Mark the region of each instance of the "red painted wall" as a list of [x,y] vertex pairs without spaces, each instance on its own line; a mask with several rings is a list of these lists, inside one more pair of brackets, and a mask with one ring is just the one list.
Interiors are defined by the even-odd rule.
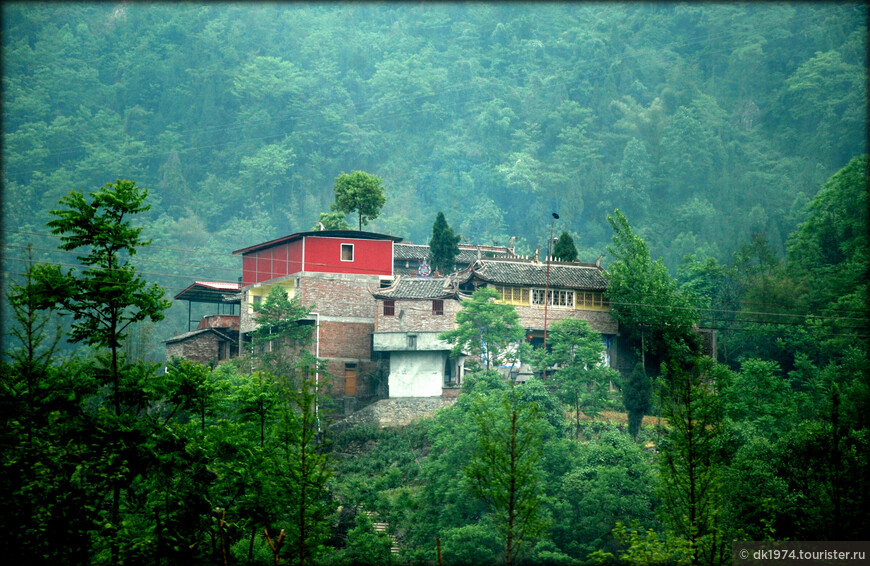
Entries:
[[[393,260],[392,240],[378,240],[343,238],[325,238],[306,236],[304,240],[305,244],[305,262],[304,271],[311,272],[344,273],[362,275],[377,275],[392,276]],[[352,244],[354,248],[354,256],[353,261],[341,261],[341,244]]]
[[302,240],[298,240],[281,244],[265,249],[243,254],[243,285],[245,286],[300,272],[302,265]]

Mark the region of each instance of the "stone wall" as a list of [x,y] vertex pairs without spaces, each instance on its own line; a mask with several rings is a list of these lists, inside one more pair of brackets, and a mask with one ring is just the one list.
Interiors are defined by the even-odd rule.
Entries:
[[372,404],[344,419],[335,423],[334,428],[340,430],[354,426],[366,424],[378,426],[380,428],[397,428],[406,426],[419,419],[432,417],[438,409],[451,406],[455,402],[456,398],[430,397],[423,398],[410,398],[384,399]]
[[223,342],[214,332],[207,331],[205,332],[191,333],[189,337],[179,340],[166,343],[166,357],[168,361],[175,357],[179,357],[209,365],[211,365],[219,361],[220,353],[220,343]]

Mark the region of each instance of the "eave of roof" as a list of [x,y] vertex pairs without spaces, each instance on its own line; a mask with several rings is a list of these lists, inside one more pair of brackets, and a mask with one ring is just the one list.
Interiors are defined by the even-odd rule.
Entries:
[[543,287],[548,284],[552,288],[603,290],[607,288],[607,281],[603,276],[601,267],[591,264],[568,263],[562,262],[550,262],[548,275],[548,265],[544,263],[503,260],[481,260],[462,272],[464,282],[473,277],[490,283],[506,285]]
[[390,287],[372,291],[373,298],[384,300],[422,300],[456,298],[457,294],[456,290],[446,286],[448,279],[440,278],[432,278],[428,279],[399,277]]
[[389,240],[395,242],[400,242],[403,238],[390,235],[364,231],[348,230],[322,230],[320,231],[309,231],[296,233],[276,239],[246,247],[232,252],[232,255],[249,253],[306,237],[322,237],[345,238],[379,240]]
[[164,340],[164,344],[169,344],[183,341],[204,333],[211,332],[226,340],[237,343],[237,340],[214,328],[206,328],[202,329],[198,329]]
[[239,298],[231,299],[227,299],[227,295],[238,294],[241,288],[240,283],[199,281],[195,281],[194,283],[175,295],[174,299],[179,300],[208,303],[234,304],[239,302]]

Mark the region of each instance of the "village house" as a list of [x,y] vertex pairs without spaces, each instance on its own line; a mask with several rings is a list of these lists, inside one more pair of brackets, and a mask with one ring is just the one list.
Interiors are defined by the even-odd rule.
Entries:
[[[256,321],[254,308],[276,284],[313,311],[304,323],[315,326],[313,353],[325,361],[332,380],[332,397],[343,400],[345,413],[379,398],[455,397],[464,375],[464,356],[450,357],[451,346],[437,336],[453,327],[463,299],[482,286],[494,288],[502,297],[501,301],[516,306],[528,342],[541,347],[547,327],[566,317],[582,318],[603,336],[607,353],[604,362],[617,367],[617,325],[603,294],[607,284],[600,265],[571,262],[546,261],[516,256],[510,247],[461,245],[456,271],[444,277],[432,277],[428,267],[428,246],[403,243],[399,237],[350,229],[301,232],[233,251],[242,258],[242,276],[238,284],[197,282],[175,297],[180,301],[213,303],[238,308],[238,314],[202,318],[196,329],[166,341],[167,357],[176,355],[212,364],[247,352]],[[515,368],[515,377],[529,374],[528,368]]]
[[[173,298],[188,301],[188,331],[165,341],[167,361],[177,357],[199,362],[212,367],[222,361],[235,357],[239,354],[239,317],[238,313],[240,284],[222,282],[196,281]],[[192,307],[193,303],[216,305],[215,307],[220,313],[207,315],[198,320],[191,320]]]
[[[541,262],[534,259],[505,255],[475,260],[465,268],[444,278],[426,279],[399,276],[392,286],[371,293],[377,302],[373,350],[387,355],[389,362],[388,391],[391,397],[455,396],[465,372],[464,357],[450,358],[451,345],[438,338],[439,334],[455,328],[455,315],[461,307],[461,301],[480,287],[494,288],[501,296],[500,302],[515,306],[528,343],[536,347],[543,347],[545,331],[555,322],[570,317],[587,321],[592,329],[601,333],[606,348],[603,363],[616,366],[618,325],[610,313],[610,306],[603,294],[607,284],[599,265],[573,262]],[[514,379],[531,376],[531,367],[512,367]]]

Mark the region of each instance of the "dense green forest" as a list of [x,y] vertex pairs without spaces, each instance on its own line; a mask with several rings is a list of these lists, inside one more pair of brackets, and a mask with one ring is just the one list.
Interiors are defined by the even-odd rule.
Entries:
[[[764,234],[777,257],[783,257],[785,239],[802,219],[806,205],[826,179],[866,149],[867,8],[860,3],[703,5],[654,3],[284,4],[3,4],[3,229],[5,272],[23,273],[23,246],[33,242],[36,258],[75,263],[73,256],[52,254],[58,241],[46,236],[47,211],[72,189],[91,191],[114,179],[131,179],[150,190],[151,210],[144,217],[154,245],[139,255],[139,266],[175,294],[195,278],[236,281],[241,267],[229,251],[311,227],[332,201],[333,180],[341,173],[359,169],[381,176],[387,189],[386,207],[368,228],[423,243],[438,210],[466,241],[485,244],[515,236],[521,254],[545,248],[551,211],[560,213],[559,227],[572,233],[582,261],[595,261],[611,237],[605,216],[619,207],[673,273],[688,252],[724,261],[754,234]],[[179,304],[154,334],[162,340],[186,329],[186,305]]]
[[[867,157],[862,155],[831,177],[811,202],[806,220],[788,238],[785,259],[778,259],[763,238],[744,244],[728,264],[690,259],[676,280],[617,209],[608,219],[613,229],[608,293],[625,340],[636,349],[639,361],[629,377],[597,364],[605,345],[585,321],[567,319],[551,325],[550,352],[521,348],[521,355],[549,377],[515,385],[494,371],[471,367],[456,403],[411,426],[392,430],[332,420],[325,367],[308,351],[279,346],[309,342],[312,326],[295,324],[309,313],[277,285],[255,309],[262,318],[252,342],[280,344],[211,368],[175,358],[163,373],[126,346],[125,329],[140,320],[160,321],[170,302],[122,258],[144,246],[144,230],[132,226],[135,215],[147,212],[146,194],[132,182],[111,183],[87,199],[78,192],[64,197],[48,226],[64,238],[63,248],[83,253],[81,275],[50,264],[31,264],[24,279],[7,291],[14,316],[7,362],[0,363],[1,553],[17,563],[74,564],[552,564],[730,564],[732,540],[862,540],[868,529],[870,374],[868,315]],[[514,306],[488,301],[496,292],[482,287],[463,306],[457,329],[441,336],[456,345],[480,339],[479,320],[490,320],[485,349],[494,356],[523,335]],[[702,355],[695,326],[715,313],[728,314],[721,329],[729,350],[721,362]],[[52,313],[75,315],[70,340],[92,347],[88,355],[60,356]],[[628,426],[607,414],[628,412]]]
[[[734,540],[861,540],[870,529],[868,305],[867,8],[859,4],[447,4],[7,4],[3,9],[3,359],[0,363],[0,555],[15,563],[70,564],[583,564],[729,564]],[[584,325],[553,327],[552,352],[522,351],[546,379],[515,386],[486,371],[472,372],[455,404],[403,430],[344,425],[332,417],[319,360],[283,349],[210,368],[176,359],[163,368],[161,340],[187,329],[187,307],[167,300],[196,279],[236,281],[242,270],[229,251],[311,227],[333,203],[335,178],[355,170],[381,177],[387,201],[367,228],[427,243],[438,211],[465,241],[504,244],[515,234],[520,254],[546,248],[554,210],[586,262],[606,252],[610,298],[624,340],[640,360],[629,376],[615,376],[596,366],[602,341]],[[283,334],[254,337],[254,341],[310,339],[293,322],[306,311],[276,291],[258,307]],[[701,357],[695,326],[718,329],[718,358]],[[492,314],[512,321],[511,307]]]

